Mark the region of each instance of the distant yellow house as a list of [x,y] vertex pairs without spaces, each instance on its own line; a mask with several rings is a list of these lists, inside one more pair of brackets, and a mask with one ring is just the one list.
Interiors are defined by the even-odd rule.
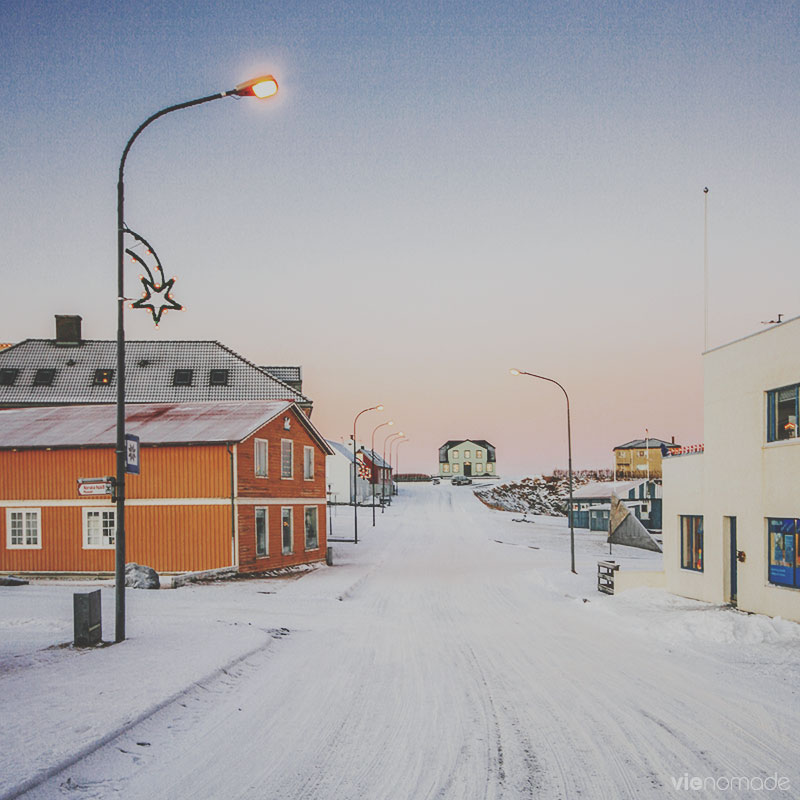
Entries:
[[662,453],[667,449],[680,447],[674,443],[674,436],[670,443],[657,438],[638,439],[618,446],[614,448],[615,462],[615,475],[617,479],[624,480],[641,478],[660,479],[662,475]]
[[496,456],[495,447],[485,440],[450,440],[439,448],[439,477],[452,477],[456,475],[462,475],[466,477],[494,477],[496,473]]

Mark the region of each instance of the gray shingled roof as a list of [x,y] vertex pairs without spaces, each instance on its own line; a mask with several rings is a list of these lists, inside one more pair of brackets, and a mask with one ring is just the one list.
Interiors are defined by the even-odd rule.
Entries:
[[657,449],[664,445],[671,448],[680,446],[676,444],[659,439],[655,437],[651,437],[646,440],[644,439],[636,439],[621,445],[615,446],[612,450],[633,449]]
[[449,440],[439,448],[439,463],[447,463],[447,453],[451,448],[462,445],[467,442],[471,442],[480,446],[487,450],[487,462],[496,462],[496,454],[495,447],[486,440],[478,439],[464,439],[460,440]]
[[340,442],[330,441],[332,440],[326,440],[327,444],[334,450],[345,456],[352,464],[353,459],[353,455],[352,448]]
[[362,447],[358,449],[369,458],[375,466],[379,468],[392,469],[390,464],[385,461],[380,454],[377,453],[368,448]]
[[260,369],[264,370],[277,379],[284,382],[293,382],[298,383],[302,381],[302,368],[299,366],[260,366]]
[[[266,423],[289,410],[293,405],[287,401],[234,401],[226,402],[129,405],[126,410],[126,431],[140,437],[141,444],[166,444],[240,442]],[[114,446],[116,439],[116,410],[113,405],[64,406],[0,409],[0,448],[91,447]],[[303,412],[298,410],[297,418],[326,451],[329,446]]]
[[[126,341],[126,403],[219,401],[230,400],[290,400],[306,406],[311,402],[304,395],[274,377],[217,341]],[[29,339],[0,351],[0,369],[16,369],[20,371],[12,386],[0,385],[0,406],[106,403],[114,403],[116,399],[116,374],[108,385],[93,385],[96,369],[116,370],[116,341],[84,340],[80,346],[65,346],[46,339]],[[34,386],[34,376],[39,369],[55,369],[52,385]],[[173,374],[176,369],[192,370],[192,384],[185,386],[173,386]],[[211,369],[228,371],[228,385],[209,385],[209,374]]]

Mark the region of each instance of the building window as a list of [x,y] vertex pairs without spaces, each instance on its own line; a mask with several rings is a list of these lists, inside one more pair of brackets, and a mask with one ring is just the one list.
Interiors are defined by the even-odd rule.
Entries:
[[486,471],[488,472],[492,472],[494,468],[493,464],[490,463],[486,465]]
[[227,386],[229,382],[229,369],[211,369],[209,373],[209,386]]
[[255,527],[256,557],[264,557],[268,556],[268,507],[255,507]]
[[799,386],[796,384],[791,386],[785,387],[767,392],[767,442],[798,438],[798,390]]
[[281,478],[293,478],[293,441],[283,439],[285,440],[281,440]]
[[451,459],[458,459],[459,457],[459,452],[458,450],[454,450],[452,451],[451,452]]
[[485,469],[484,468],[483,464],[477,463],[473,465],[473,470],[476,472],[481,472]]
[[471,457],[471,451],[469,450],[465,450],[464,453],[464,459],[470,459]]
[[314,447],[304,446],[304,480],[312,480],[314,477]]
[[56,370],[52,368],[43,368],[41,369],[37,369],[34,375],[33,386],[51,386],[53,382],[56,372]]
[[442,464],[442,472],[445,473],[449,473],[450,471],[450,465],[448,464]]
[[254,439],[254,472],[256,477],[268,477],[268,441],[261,439]]
[[453,464],[452,467],[452,472],[454,473],[458,473],[460,470],[460,465],[458,464]]
[[41,549],[41,521],[39,509],[7,509],[6,521],[7,539],[7,549]]
[[703,516],[681,516],[681,568],[697,571],[703,571]]
[[15,368],[4,368],[0,370],[0,386],[13,386],[17,380],[20,370]]
[[114,369],[96,369],[94,372],[93,381],[93,385],[99,386],[110,385],[114,376]]
[[483,459],[483,451],[481,450],[476,450],[475,453],[475,457],[478,461]]
[[305,507],[304,513],[305,527],[305,550],[311,550],[319,548],[318,533],[318,510],[316,506],[310,507]]
[[800,588],[800,553],[798,549],[800,534],[800,520],[789,518],[769,518],[768,522],[769,556],[768,578],[770,583]]
[[185,369],[175,369],[173,375],[172,386],[192,386],[193,380],[193,369]]
[[293,551],[293,536],[292,511],[292,507],[282,507],[281,511],[282,529],[282,551],[283,555],[290,555]]
[[115,547],[115,510],[95,509],[83,508],[83,549],[109,549]]

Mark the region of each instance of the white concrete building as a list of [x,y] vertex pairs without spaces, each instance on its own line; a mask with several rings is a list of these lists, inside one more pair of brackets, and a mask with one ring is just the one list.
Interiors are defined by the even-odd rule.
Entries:
[[800,317],[704,353],[704,453],[665,457],[663,464],[663,542],[666,588],[672,593],[716,603],[734,603],[743,610],[800,621],[800,561],[797,554],[800,535],[800,440],[798,433],[800,378]]
[[[352,448],[340,442],[325,440],[334,452],[333,455],[326,456],[326,484],[330,502],[334,504],[353,504],[353,455]],[[356,480],[357,485],[358,503],[371,502],[372,491],[369,481],[359,475]]]

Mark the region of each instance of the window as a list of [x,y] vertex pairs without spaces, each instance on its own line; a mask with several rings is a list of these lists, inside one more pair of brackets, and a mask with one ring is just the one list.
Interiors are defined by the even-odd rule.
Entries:
[[452,467],[452,472],[454,473],[458,473],[460,470],[460,465],[458,464],[453,464]]
[[492,472],[494,468],[494,465],[490,463],[486,465],[486,471],[488,472]]
[[458,450],[454,450],[452,451],[451,452],[451,459],[458,459],[459,457],[459,452]]
[[475,458],[478,460],[482,460],[483,458],[483,451],[481,450],[476,450],[475,454]]
[[767,392],[767,442],[798,438],[798,391],[799,385],[789,386]]
[[304,480],[312,480],[314,477],[314,447],[304,446]]
[[471,451],[469,450],[465,450],[464,453],[464,458],[466,459],[470,459],[471,457]]
[[450,465],[448,464],[442,464],[442,472],[445,473],[449,473],[450,471]]
[[281,440],[281,478],[293,478],[293,442],[290,440]]
[[769,518],[768,523],[769,557],[768,578],[770,583],[800,588],[800,552],[798,552],[798,538],[800,534],[800,520],[789,518]]
[[115,547],[115,510],[83,508],[83,549],[108,549]]
[[20,370],[15,368],[4,368],[0,370],[0,386],[13,386],[15,383],[19,374]]
[[256,552],[256,557],[264,557],[268,556],[268,508],[264,507],[255,507],[255,530]]
[[310,550],[317,549],[319,545],[318,536],[318,510],[316,506],[305,507],[304,513],[305,525],[305,549]]
[[703,572],[703,516],[681,516],[681,568]]
[[293,536],[292,511],[292,507],[281,507],[282,534],[282,552],[284,556],[293,553]]
[[480,463],[477,463],[473,465],[473,470],[476,472],[482,472],[484,469],[484,465]]
[[114,369],[96,369],[94,372],[93,385],[110,385],[114,376]]
[[181,368],[182,369],[175,369],[173,375],[172,386],[191,386],[193,382],[193,370]]
[[209,386],[227,386],[229,381],[229,369],[211,369],[209,373]]
[[260,477],[268,477],[268,441],[261,439],[254,439],[254,468],[255,476]]
[[34,376],[33,386],[51,386],[53,382],[56,372],[56,370],[51,368],[43,368],[41,369],[37,369]]
[[41,549],[40,509],[7,509],[6,521],[7,539],[7,549]]

